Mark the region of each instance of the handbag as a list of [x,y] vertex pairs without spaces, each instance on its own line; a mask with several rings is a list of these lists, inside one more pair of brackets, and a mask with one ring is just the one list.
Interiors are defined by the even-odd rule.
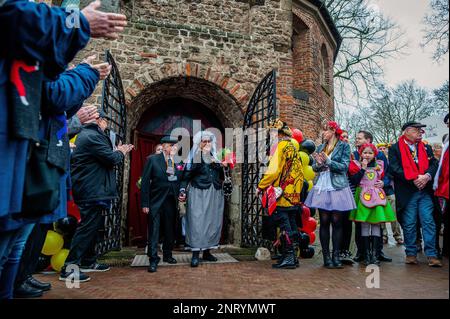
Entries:
[[38,143],[31,143],[28,152],[26,167],[24,188],[22,206],[22,213],[24,217],[34,218],[43,216],[52,212],[57,208],[60,203],[60,178],[64,173],[57,167],[48,162],[47,158],[49,146],[49,142],[45,139]]
[[224,180],[222,184],[222,188],[224,196],[228,199],[232,194],[233,192],[233,185],[230,173],[229,172],[229,168],[227,167],[223,167],[224,176]]

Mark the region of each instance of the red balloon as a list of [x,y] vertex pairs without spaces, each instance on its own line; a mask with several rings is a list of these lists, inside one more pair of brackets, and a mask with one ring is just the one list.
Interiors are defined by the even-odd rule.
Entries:
[[304,205],[303,204],[302,211],[302,218],[305,218],[307,220],[310,216],[311,218],[311,213],[309,207],[308,207]]
[[298,129],[293,129],[292,132],[292,138],[294,138],[299,144],[302,143],[303,139],[303,133]]
[[308,233],[310,232],[314,232],[316,230],[317,226],[317,222],[313,217],[309,217],[306,222],[303,228],[304,231]]
[[311,245],[315,242],[316,236],[314,232],[312,232],[308,234],[310,238],[310,243]]

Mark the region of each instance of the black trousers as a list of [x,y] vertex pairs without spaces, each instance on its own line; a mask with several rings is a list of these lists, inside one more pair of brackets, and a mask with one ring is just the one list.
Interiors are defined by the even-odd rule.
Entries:
[[81,266],[89,266],[97,261],[96,244],[99,239],[99,230],[103,228],[104,224],[104,218],[102,214],[105,206],[85,206],[79,205],[81,219],[73,237],[69,254],[64,265],[75,264]]
[[34,227],[33,230],[28,239],[21,259],[19,269],[16,278],[15,282],[15,286],[19,286],[31,276],[35,272],[44,243],[46,238],[47,231],[52,228],[52,224],[41,224],[37,223]]
[[273,215],[273,220],[276,227],[279,227],[281,232],[285,231],[291,240],[295,240],[298,233],[298,229],[296,221],[297,214],[299,214],[299,208],[295,207],[283,208],[285,207],[278,207]]
[[158,246],[160,235],[160,226],[161,226],[163,241],[163,257],[171,257],[175,239],[175,224],[177,213],[177,205],[176,207],[177,200],[175,196],[169,196],[163,203],[158,212],[150,212],[148,215],[148,247],[147,254],[151,261],[158,261]]

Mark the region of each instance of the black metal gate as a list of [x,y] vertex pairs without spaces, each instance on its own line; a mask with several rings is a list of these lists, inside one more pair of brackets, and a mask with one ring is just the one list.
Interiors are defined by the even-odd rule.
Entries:
[[242,245],[248,247],[263,246],[270,247],[273,242],[263,239],[262,233],[263,231],[263,210],[259,199],[256,195],[256,188],[262,174],[262,170],[265,164],[264,159],[269,156],[270,148],[270,139],[266,129],[269,123],[275,119],[277,114],[276,101],[276,72],[274,69],[262,80],[256,89],[249,103],[244,119],[244,161],[242,175]]
[[[109,127],[110,135],[115,144],[126,141],[126,107],[124,93],[121,79],[118,68],[109,50],[105,50],[105,61],[109,63],[112,67],[111,73],[104,81],[102,95],[102,109],[107,113],[110,118],[109,123]],[[121,247],[121,233],[122,211],[123,189],[124,165],[123,163],[115,168],[117,185],[117,191],[119,198],[113,201],[111,209],[105,209],[103,213],[105,218],[104,229],[100,232],[101,239],[97,245],[97,251],[100,256],[112,250],[119,250]]]

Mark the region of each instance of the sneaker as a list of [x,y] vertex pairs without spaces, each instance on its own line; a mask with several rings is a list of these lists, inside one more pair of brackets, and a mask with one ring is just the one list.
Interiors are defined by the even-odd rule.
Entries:
[[417,265],[418,263],[417,257],[415,256],[406,256],[405,263],[406,264]]
[[89,266],[81,266],[80,269],[84,272],[105,272],[110,270],[110,267],[107,265],[105,264],[95,263]]
[[428,257],[428,266],[433,267],[441,267],[443,266],[441,262],[438,258],[434,257]]
[[[73,280],[74,280],[75,276],[73,274],[74,271],[72,270],[71,272],[61,271],[61,273],[59,279],[60,281]],[[86,282],[90,280],[90,277],[84,273],[80,271],[77,278],[78,282]]]

